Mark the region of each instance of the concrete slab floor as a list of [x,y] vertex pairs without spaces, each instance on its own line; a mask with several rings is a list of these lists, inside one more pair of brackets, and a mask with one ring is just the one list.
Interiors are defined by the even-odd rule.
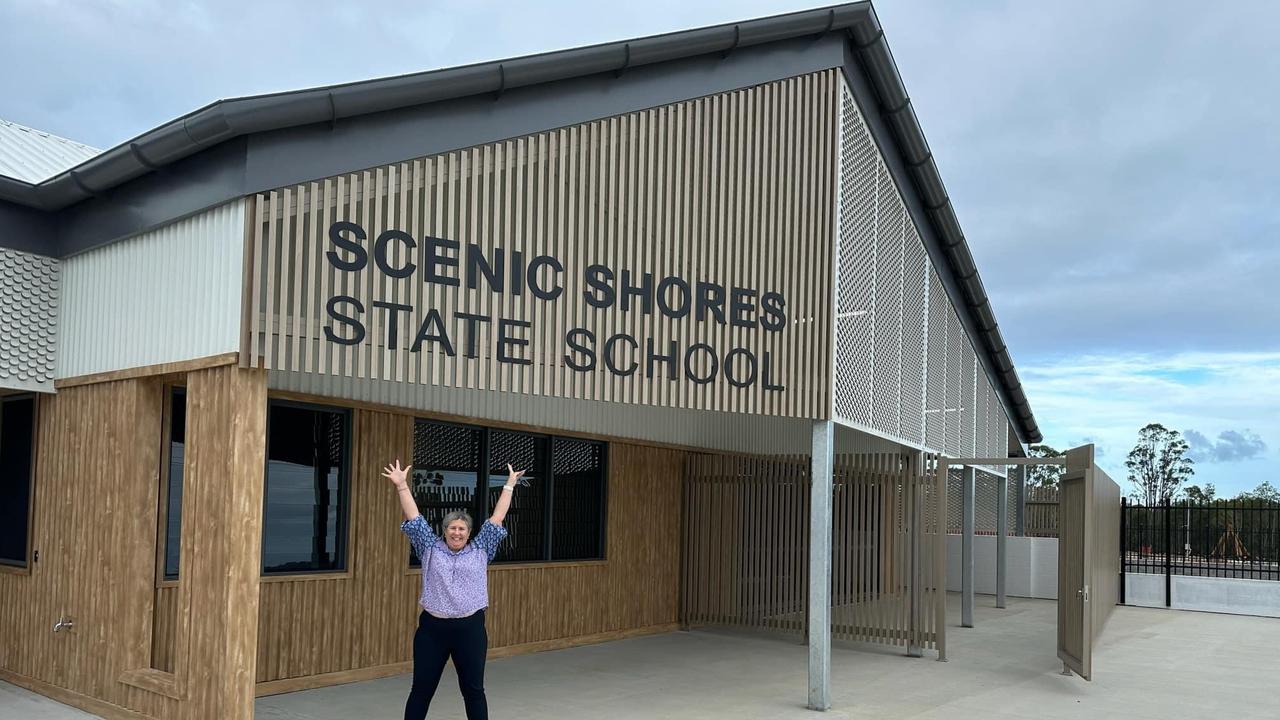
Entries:
[[[1280,701],[1274,691],[1274,671],[1280,664],[1280,620],[1132,607],[1117,608],[1094,656],[1094,682],[1063,676],[1055,652],[1056,602],[1011,598],[1008,610],[993,609],[991,597],[978,597],[973,630],[958,628],[959,596],[949,597],[949,663],[903,657],[897,650],[836,644],[832,654],[832,711],[820,716],[804,709],[807,678],[805,646],[786,640],[709,630],[668,634],[490,661],[486,681],[492,717],[543,720],[570,718],[704,718],[835,719],[891,718],[1008,720],[1014,718],[1125,718],[1163,720],[1186,717],[1219,717],[1237,720],[1280,718]],[[410,679],[404,676],[263,698],[256,703],[257,720],[393,719],[401,717]],[[462,706],[452,669],[446,669],[430,717],[463,718]],[[77,718],[84,714],[13,715],[0,692],[0,717]]]

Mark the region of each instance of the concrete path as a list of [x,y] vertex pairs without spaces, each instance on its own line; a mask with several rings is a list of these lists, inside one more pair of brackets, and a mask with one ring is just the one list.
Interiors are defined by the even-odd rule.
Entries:
[[98,717],[59,703],[12,684],[0,681],[0,720],[86,720]]
[[[958,597],[952,596],[951,662],[905,658],[894,651],[836,645],[833,651],[833,711],[820,716],[805,710],[806,656],[803,645],[782,640],[711,631],[675,633],[491,661],[486,674],[492,717],[526,720],[696,718],[842,719],[909,718],[945,720],[1080,719],[1115,718],[1161,720],[1188,717],[1273,720],[1280,715],[1273,674],[1280,665],[1280,620],[1131,607],[1118,607],[1094,657],[1095,682],[1061,676],[1055,653],[1055,602],[1011,598],[1008,610],[994,610],[989,597],[978,597],[974,630],[958,628]],[[399,677],[263,698],[257,702],[257,720],[399,719],[410,678]],[[462,707],[452,669],[447,669],[430,718],[463,718]],[[84,714],[11,714],[7,694],[0,694],[0,717],[77,718]]]

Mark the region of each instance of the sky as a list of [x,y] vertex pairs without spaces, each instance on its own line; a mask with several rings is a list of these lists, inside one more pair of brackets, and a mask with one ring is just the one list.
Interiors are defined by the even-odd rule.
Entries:
[[[885,0],[875,8],[976,260],[1046,442],[1059,448],[1094,442],[1102,465],[1128,491],[1124,459],[1145,424],[1158,422],[1182,432],[1191,441],[1197,484],[1214,483],[1222,497],[1280,478],[1280,346],[1280,303],[1272,293],[1280,271],[1280,53],[1275,52],[1280,3],[1240,0],[1225,3],[1096,1],[1024,2]],[[352,81],[627,38],[820,6],[783,0],[510,3],[477,0],[359,3],[0,0],[0,116],[105,149],[217,99]]]

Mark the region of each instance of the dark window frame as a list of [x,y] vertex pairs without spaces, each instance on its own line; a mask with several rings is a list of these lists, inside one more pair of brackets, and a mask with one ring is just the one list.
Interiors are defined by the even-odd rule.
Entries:
[[[608,561],[609,550],[607,541],[609,492],[611,463],[610,441],[505,427],[458,422],[425,417],[414,417],[415,426],[420,422],[432,425],[453,427],[479,431],[479,464],[471,511],[476,527],[490,518],[493,509],[488,503],[491,462],[491,433],[496,431],[545,439],[547,443],[546,467],[542,469],[546,480],[544,484],[544,512],[543,525],[545,529],[541,560],[494,560],[494,565],[526,565],[531,564],[550,565]],[[597,557],[552,559],[553,552],[555,463],[555,442],[560,439],[597,444],[601,449],[601,484],[598,538],[599,553]],[[420,570],[420,564],[414,564],[411,553],[407,564],[411,571]],[[516,492],[526,491],[530,488],[520,488]]]
[[[297,577],[314,575],[339,576],[350,573],[350,535],[352,531],[351,514],[352,484],[352,455],[355,431],[355,413],[348,407],[280,398],[269,397],[267,401],[264,446],[262,521],[263,540],[260,551],[260,576],[264,578]],[[267,571],[266,566],[266,528],[267,494],[270,470],[271,411],[273,407],[282,407],[340,414],[343,418],[342,463],[339,469],[337,522],[339,526],[335,531],[335,567],[330,569],[318,569],[312,568],[283,571]]]
[[[24,540],[24,557],[21,561],[8,558],[0,558],[0,569],[11,572],[29,573],[34,562],[35,550],[33,546],[37,464],[37,452],[39,437],[40,398],[38,393],[22,392],[0,396],[0,406],[6,403],[22,400],[32,400],[31,428],[30,465],[27,482],[27,511],[26,536]],[[3,412],[0,410],[0,424],[3,420]],[[0,433],[4,430],[0,426]]]

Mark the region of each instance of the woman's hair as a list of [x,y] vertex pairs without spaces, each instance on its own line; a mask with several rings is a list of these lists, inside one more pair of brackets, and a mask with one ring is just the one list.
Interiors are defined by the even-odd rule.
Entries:
[[466,511],[457,510],[449,513],[444,517],[441,526],[441,531],[443,532],[455,521],[460,520],[467,525],[469,533],[473,526],[471,517]]

